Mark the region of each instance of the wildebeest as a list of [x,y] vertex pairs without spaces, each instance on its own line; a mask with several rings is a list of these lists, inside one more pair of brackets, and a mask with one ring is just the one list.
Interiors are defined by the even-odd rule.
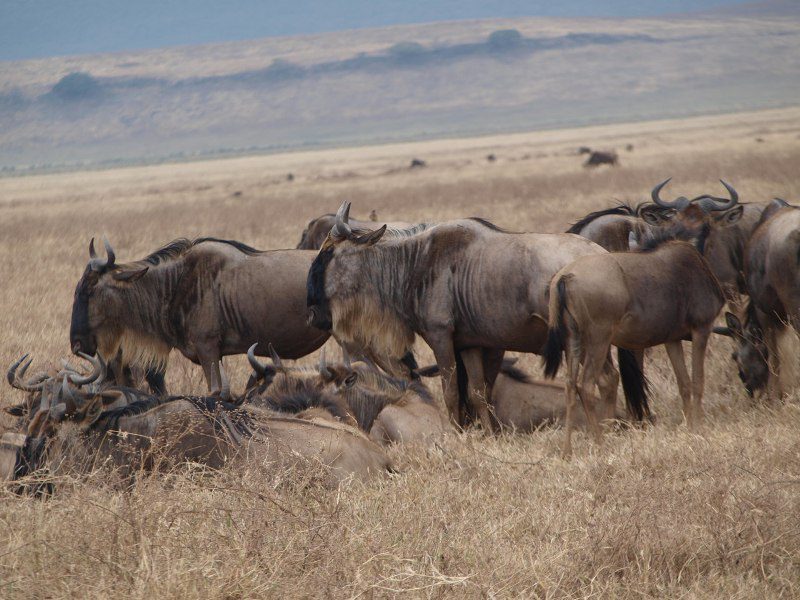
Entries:
[[[353,230],[348,223],[349,203],[345,202],[338,211],[336,223],[309,272],[308,299],[312,324],[325,330],[332,329],[337,340],[373,349],[378,356],[402,357],[410,348],[417,333],[432,349],[441,371],[445,402],[453,422],[463,424],[455,381],[456,353],[461,352],[469,383],[469,395],[485,428],[492,430],[487,401],[505,350],[539,353],[546,337],[547,285],[554,272],[580,256],[607,253],[601,247],[581,237],[568,234],[527,234],[506,232],[478,217],[441,223],[406,237],[384,236],[386,226],[376,230]],[[616,394],[618,379],[609,357],[606,366],[608,388],[605,395]]]
[[[747,245],[745,260],[746,282],[751,304],[744,326],[734,315],[728,316],[728,325],[738,344],[736,358],[747,389],[750,394],[769,383],[769,395],[782,396],[793,383],[797,359],[791,346],[795,332],[800,332],[800,221],[800,208],[791,206],[777,198],[765,210]],[[762,377],[766,361],[772,377]]]
[[228,395],[229,389],[222,363],[222,356],[243,353],[255,342],[265,349],[270,342],[284,357],[299,358],[319,348],[328,338],[328,333],[307,325],[305,302],[306,275],[315,257],[315,252],[296,250],[259,251],[239,242],[212,238],[177,239],[143,259],[132,263],[116,264],[114,251],[106,240],[107,259],[101,259],[95,253],[93,240],[89,247],[90,260],[75,290],[70,335],[72,352],[97,353],[107,361],[121,350],[124,362],[151,365],[165,365],[169,352],[175,347],[190,360],[201,365],[210,390]]
[[592,212],[572,224],[566,233],[576,234],[591,240],[611,252],[625,251],[629,250],[629,234],[642,223],[641,215],[645,212],[652,213],[657,213],[661,211],[657,206],[647,203],[641,203],[636,206],[620,202],[618,205],[605,209]]
[[618,156],[616,152],[612,151],[591,151],[587,159],[584,163],[584,167],[593,167],[603,165],[617,166],[618,162]]
[[429,442],[452,429],[448,421],[435,404],[428,390],[421,381],[394,378],[363,362],[328,363],[322,354],[318,367],[286,367],[278,356],[273,355],[272,365],[259,362],[251,350],[247,354],[253,371],[246,396],[248,403],[266,407],[276,411],[303,415],[325,412],[336,419],[357,426],[380,444],[395,442]]
[[[12,461],[8,454],[16,452],[15,464],[32,462],[25,448],[40,448],[43,439],[51,443],[66,426],[72,438],[69,443],[82,445],[94,459],[110,459],[113,464],[129,473],[138,468],[148,469],[190,461],[218,468],[230,460],[246,455],[255,456],[262,461],[282,461],[298,455],[330,467],[335,478],[340,479],[353,475],[363,477],[387,471],[391,465],[384,453],[355,428],[310,417],[306,419],[286,418],[276,413],[252,406],[237,407],[217,397],[174,396],[165,398],[139,392],[129,403],[117,404],[119,390],[113,388],[95,392],[69,385],[65,376],[61,381],[60,393],[50,397],[47,405],[39,406],[26,428],[23,441],[17,436],[16,443],[6,443],[0,462],[4,465]],[[56,445],[54,453],[48,450],[50,466],[72,458]],[[28,464],[27,471],[44,465],[40,461],[38,465]],[[21,469],[15,468],[11,474],[22,475]],[[7,478],[10,469],[4,468]]]
[[[492,389],[491,402],[492,413],[501,428],[523,433],[529,433],[548,425],[563,426],[565,415],[565,388],[563,384],[551,381],[534,379],[514,365],[515,359],[504,359],[501,369]],[[417,371],[423,378],[438,375],[438,366],[429,367],[423,367]],[[579,412],[575,415],[577,427],[586,427],[584,413]],[[617,409],[613,417],[618,421],[626,421],[626,415]]]
[[[705,349],[716,317],[725,302],[721,288],[701,253],[710,229],[707,223],[698,232],[693,229],[654,233],[646,240],[639,240],[640,252],[613,253],[582,257],[559,271],[550,284],[550,304],[547,342],[544,349],[546,376],[555,376],[565,353],[567,366],[565,455],[571,454],[571,434],[576,396],[580,398],[597,441],[602,434],[597,424],[592,393],[610,346],[641,351],[649,347],[664,344],[676,375],[683,404],[683,412],[691,430],[696,430],[702,418]],[[691,383],[685,366],[681,340],[688,336],[692,342],[692,376]],[[694,205],[687,212],[702,219],[702,210]],[[682,237],[692,242],[674,241],[674,237]],[[609,416],[613,407],[606,406],[604,413]]]
[[[335,223],[335,214],[330,213],[320,216],[310,221],[303,232],[299,243],[296,249],[313,250],[319,250]],[[352,219],[352,226],[358,229],[372,227],[371,223],[377,219],[377,213],[374,220],[373,217],[374,209],[370,215],[370,221],[365,221]],[[414,226],[413,224],[405,222],[398,221],[396,222],[388,222],[386,227],[394,229],[406,229]]]

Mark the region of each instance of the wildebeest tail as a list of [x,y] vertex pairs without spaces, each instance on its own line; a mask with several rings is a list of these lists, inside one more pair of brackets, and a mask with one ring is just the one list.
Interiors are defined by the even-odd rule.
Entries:
[[566,282],[563,276],[558,281],[555,288],[556,293],[549,298],[549,319],[547,339],[542,351],[544,362],[545,374],[546,378],[554,378],[558,371],[562,361],[567,335],[567,330],[564,318],[564,314],[566,310]]
[[629,413],[638,421],[651,418],[647,395],[648,387],[646,380],[633,352],[622,348],[618,348],[618,360],[623,389]]

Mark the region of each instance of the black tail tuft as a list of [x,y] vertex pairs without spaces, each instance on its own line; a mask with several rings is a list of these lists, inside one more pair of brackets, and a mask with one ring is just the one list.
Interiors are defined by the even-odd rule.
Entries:
[[560,367],[562,360],[565,347],[565,342],[567,333],[564,321],[564,312],[566,309],[566,284],[563,276],[557,283],[556,289],[557,297],[557,315],[551,315],[551,319],[555,317],[555,327],[548,328],[548,335],[547,340],[543,348],[542,353],[544,360],[545,376],[550,379],[554,378]]
[[648,389],[648,384],[633,352],[622,348],[618,348],[618,360],[623,389],[629,413],[639,422],[651,418],[647,395]]

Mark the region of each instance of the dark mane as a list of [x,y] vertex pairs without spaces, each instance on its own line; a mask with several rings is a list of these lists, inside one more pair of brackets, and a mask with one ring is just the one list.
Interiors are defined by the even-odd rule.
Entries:
[[491,222],[483,218],[479,217],[469,217],[468,219],[476,222],[494,231],[504,233],[516,233],[504,229],[497,226]]
[[710,224],[704,223],[699,236],[694,240],[687,239],[685,229],[681,227],[675,228],[656,228],[640,246],[638,251],[644,253],[652,252],[666,243],[673,241],[682,241],[692,244],[701,255],[704,253],[704,247],[711,230]]
[[161,248],[155,251],[140,261],[154,266],[171,259],[177,258],[195,246],[205,242],[214,242],[227,244],[248,255],[252,255],[260,253],[260,251],[244,243],[233,240],[227,240],[210,237],[202,237],[194,240],[190,240],[186,238],[179,238],[172,241]]
[[124,417],[139,415],[144,413],[162,404],[170,402],[182,398],[176,397],[163,398],[154,396],[150,396],[130,403],[119,408],[103,411],[97,419],[88,427],[89,431],[101,428],[114,429],[119,429],[119,420]]
[[633,207],[627,203],[620,202],[618,205],[613,207],[602,210],[592,212],[572,224],[566,233],[579,234],[582,229],[592,221],[602,216],[609,215],[618,215],[635,216],[637,213],[637,208]]
[[327,411],[336,418],[343,421],[347,421],[348,415],[342,404],[335,398],[316,387],[310,380],[303,378],[284,378],[273,383],[259,399],[258,404],[273,411],[290,414],[296,414],[312,408],[320,408]]

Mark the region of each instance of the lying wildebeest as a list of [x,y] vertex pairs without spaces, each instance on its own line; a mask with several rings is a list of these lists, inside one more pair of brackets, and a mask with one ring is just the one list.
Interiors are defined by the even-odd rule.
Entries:
[[[289,457],[299,455],[330,467],[337,480],[353,475],[364,477],[388,471],[391,465],[384,453],[355,428],[310,417],[306,419],[289,418],[255,407],[237,407],[217,397],[158,397],[139,392],[133,401],[118,406],[119,390],[113,388],[92,392],[70,386],[65,376],[61,381],[61,393],[51,398],[47,406],[40,406],[26,428],[26,434],[6,440],[0,459],[1,475],[8,479],[43,466],[42,458],[49,454],[49,466],[74,459],[66,451],[69,447],[56,444],[54,453],[46,442],[54,440],[66,427],[70,446],[81,446],[93,460],[110,459],[113,464],[129,473],[139,468],[149,469],[188,461],[206,464],[214,468],[222,467],[227,461],[245,455],[254,456],[263,461],[284,461]],[[40,459],[39,464],[32,464],[34,451]]]
[[[335,223],[335,214],[325,214],[310,221],[303,232],[299,243],[296,249],[313,250],[319,250]],[[370,215],[370,221],[352,220],[352,226],[358,229],[370,227],[370,222],[377,219],[374,209]],[[406,229],[414,226],[413,224],[399,221],[386,223],[388,228],[399,229]]]
[[[501,428],[524,433],[529,433],[549,425],[563,426],[565,419],[565,388],[563,384],[550,381],[534,379],[514,365],[514,360],[504,359],[500,372],[493,386],[491,399],[493,415]],[[438,366],[424,367],[417,371],[422,377],[430,377],[438,375]],[[575,416],[577,427],[586,427],[584,413],[579,412]],[[617,409],[613,417],[618,421],[626,421],[626,416]]]
[[729,333],[734,335],[739,346],[735,355],[743,381],[749,394],[766,386],[770,396],[782,397],[793,383],[797,359],[791,348],[793,336],[800,331],[800,214],[800,208],[791,206],[777,198],[763,212],[761,221],[755,229],[746,248],[745,269],[747,288],[751,301],[745,325],[733,314],[727,315]]
[[139,261],[117,265],[114,251],[106,240],[107,259],[97,258],[92,241],[89,248],[90,260],[75,292],[70,333],[71,347],[75,353],[98,354],[107,361],[121,350],[125,363],[165,364],[170,351],[175,347],[188,359],[202,366],[210,391],[221,391],[226,398],[230,390],[222,365],[222,356],[243,353],[254,343],[271,344],[284,356],[296,359],[316,350],[327,340],[328,334],[308,325],[306,317],[305,298],[305,277],[315,257],[315,252],[296,250],[260,251],[236,241],[201,238],[196,240],[178,239]]
[[[642,351],[649,347],[664,344],[676,375],[683,404],[683,412],[691,430],[696,430],[702,418],[702,397],[704,386],[704,364],[706,345],[715,320],[725,301],[719,284],[701,253],[711,228],[707,222],[699,230],[681,227],[677,222],[669,231],[653,231],[647,238],[637,240],[640,252],[614,253],[582,257],[559,271],[550,283],[550,306],[547,342],[544,349],[546,376],[553,378],[566,354],[568,376],[566,395],[566,437],[564,451],[567,456],[571,453],[571,434],[576,396],[579,396],[596,439],[600,441],[601,431],[597,424],[592,393],[610,346]],[[692,376],[691,383],[685,366],[681,340],[688,336],[692,339]],[[703,221],[703,211],[696,205],[687,209],[687,216]],[[614,407],[606,405],[604,413],[607,417]],[[677,237],[691,242],[673,241]]]
[[588,158],[584,163],[584,167],[593,167],[603,165],[607,165],[616,166],[618,163],[618,154],[614,151],[591,151]]
[[253,371],[246,396],[246,402],[277,411],[303,415],[312,414],[324,417],[325,412],[331,417],[356,426],[368,433],[371,439],[383,445],[393,442],[429,442],[452,429],[447,419],[436,406],[427,388],[419,379],[409,381],[392,377],[363,362],[334,364],[327,363],[322,353],[318,367],[286,367],[278,356],[273,354],[271,365],[257,361],[251,347],[248,356]]
[[[469,384],[469,395],[486,430],[493,429],[487,402],[505,350],[539,353],[546,337],[547,287],[553,273],[579,256],[607,253],[601,247],[579,236],[564,234],[522,234],[506,232],[479,218],[465,219],[433,225],[411,236],[384,236],[386,229],[354,231],[348,223],[349,203],[345,202],[338,211],[336,223],[308,274],[308,302],[312,324],[324,330],[332,329],[337,340],[372,349],[378,356],[402,357],[410,348],[418,333],[433,350],[441,374],[446,406],[454,423],[463,424],[457,387],[453,380],[456,367],[456,353],[461,352]],[[607,387],[603,396],[616,395],[618,376],[609,357],[604,366]]]

